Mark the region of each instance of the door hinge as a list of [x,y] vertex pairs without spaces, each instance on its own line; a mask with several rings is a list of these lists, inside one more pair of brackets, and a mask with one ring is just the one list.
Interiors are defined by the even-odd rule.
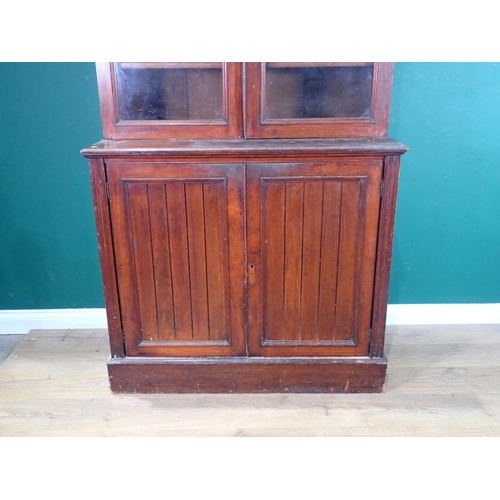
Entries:
[[109,184],[110,183],[106,182],[106,188],[107,198],[110,199],[110,193]]
[[384,180],[382,179],[380,183],[380,195],[382,198],[384,186]]
[[125,332],[122,330],[121,332],[123,345],[125,346]]

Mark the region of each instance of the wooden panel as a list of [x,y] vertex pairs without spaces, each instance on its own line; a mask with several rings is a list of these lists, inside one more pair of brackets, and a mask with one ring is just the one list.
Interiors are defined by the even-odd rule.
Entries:
[[[253,222],[249,227],[249,241],[260,241],[260,247],[252,245],[251,259],[260,260],[256,252],[261,252],[265,266],[261,283],[257,282],[255,287],[249,287],[250,341],[252,352],[267,355],[295,355],[314,356],[367,354],[368,347],[378,214],[381,161],[368,162],[344,162],[324,164],[266,164],[249,166],[249,211],[260,210],[262,237],[258,239],[259,226]],[[257,307],[261,307],[262,323],[262,334],[257,347],[258,313]],[[252,192],[256,188],[261,191],[261,200]]]
[[193,338],[192,329],[191,306],[190,281],[187,229],[186,204],[185,197],[185,188],[184,183],[178,182],[170,182],[166,184],[168,218],[170,247],[172,266],[172,284],[174,300],[175,332],[175,340],[190,340]]
[[[243,174],[239,166],[171,166],[147,164],[123,164],[119,163],[108,165],[112,205],[113,229],[122,252],[116,254],[122,303],[125,335],[131,354],[149,356],[238,354],[244,348],[243,291],[244,286],[242,196]],[[230,273],[229,268],[232,261],[239,266]],[[238,217],[227,218],[230,210]],[[239,170],[240,182],[236,179]]]
[[264,298],[265,331],[264,338],[270,340],[314,341],[319,340],[352,340],[354,328],[356,279],[356,266],[361,257],[359,239],[360,181],[327,181],[316,180],[308,182],[265,181],[263,208],[264,233],[263,250],[266,260]]
[[300,340],[317,340],[318,311],[319,285],[320,281],[321,245],[323,189],[323,182],[319,181],[304,182],[304,211],[303,224],[302,265],[301,310],[301,325]]
[[282,340],[283,331],[283,298],[284,275],[283,271],[284,263],[284,257],[285,209],[285,186],[283,182],[275,183],[270,182],[265,184],[265,226],[264,245],[266,258],[264,274],[266,281],[266,295],[265,299],[266,307],[265,314],[266,320],[264,334],[266,339]]
[[204,189],[205,222],[206,238],[207,277],[208,295],[210,339],[215,340],[221,340],[226,339],[228,332],[228,298],[229,288],[227,280],[228,276],[227,263],[227,233],[225,229],[227,225],[227,220],[223,215],[223,199],[222,186],[218,184],[205,184]]
[[156,292],[158,300],[156,301],[159,333],[158,340],[162,340],[166,341],[175,339],[175,330],[173,300],[170,249],[170,245],[166,199],[165,192],[165,185],[162,183],[148,185],[148,190],[150,213],[151,238],[153,253],[153,262],[155,278]]
[[333,335],[335,316],[335,308],[337,293],[338,260],[339,242],[339,234],[341,195],[342,183],[333,181],[324,181],[323,206],[323,215],[321,235],[321,263],[319,297],[318,322],[318,340],[333,340]]
[[284,299],[284,340],[300,340],[300,324],[302,269],[303,218],[304,206],[304,184],[300,182],[286,182],[286,219],[285,223],[286,231],[285,254],[285,276]]
[[153,266],[151,242],[149,206],[148,201],[147,184],[127,184],[129,204],[134,208],[129,212],[134,253],[135,270],[135,274],[137,281],[137,289],[140,315],[141,333],[142,340],[158,340],[158,332],[156,306],[156,296]]
[[[192,325],[193,329],[193,339],[200,340],[209,340],[208,306],[207,277],[207,264],[205,248],[205,224],[204,215],[205,211],[203,197],[204,184],[200,183],[186,183],[185,187],[187,220],[188,238],[191,297]],[[220,219],[222,213],[217,213],[216,218]]]
[[108,361],[111,389],[115,393],[265,393],[271,392],[286,393],[380,393],[384,390],[387,361],[383,359],[366,358],[361,361],[357,359],[330,359],[251,358],[240,358],[205,359],[155,360],[147,359],[139,360],[121,359]]
[[355,306],[356,280],[360,278],[356,274],[356,265],[361,256],[358,249],[362,244],[359,239],[360,182],[343,182],[342,187],[342,198],[340,220],[339,249],[338,264],[337,293],[335,316],[335,338],[339,340],[351,340],[353,335],[354,318],[356,313]]

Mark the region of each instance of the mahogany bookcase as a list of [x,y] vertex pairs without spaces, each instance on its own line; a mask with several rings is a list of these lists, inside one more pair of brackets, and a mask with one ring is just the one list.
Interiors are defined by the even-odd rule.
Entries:
[[387,364],[383,349],[400,157],[408,148],[387,137],[392,77],[392,63],[97,63],[97,70],[104,139],[81,152],[89,160],[111,350],[107,368],[113,392],[200,392],[381,392],[384,387]]

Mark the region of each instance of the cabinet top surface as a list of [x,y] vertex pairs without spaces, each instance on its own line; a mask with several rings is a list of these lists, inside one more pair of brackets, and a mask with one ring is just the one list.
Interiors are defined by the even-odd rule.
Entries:
[[88,158],[98,157],[145,156],[226,156],[230,157],[241,156],[254,157],[291,155],[295,156],[334,155],[402,155],[409,149],[405,145],[389,138],[337,138],[335,139],[273,139],[251,140],[246,139],[222,140],[102,140],[81,151],[82,155]]

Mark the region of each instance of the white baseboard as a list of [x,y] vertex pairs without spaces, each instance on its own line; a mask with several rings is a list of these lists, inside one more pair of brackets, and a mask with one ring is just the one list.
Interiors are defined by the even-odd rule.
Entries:
[[[500,302],[491,304],[388,304],[387,325],[457,324],[500,324]],[[74,329],[107,328],[107,322],[105,308],[96,308],[94,309],[49,309],[27,310],[0,310],[0,334],[23,334],[32,329]]]
[[106,313],[104,308],[90,308],[88,309],[46,309],[24,310],[0,310],[0,334],[19,334],[26,333],[32,329],[68,329],[107,328],[107,322]]
[[500,303],[490,303],[488,304],[389,304],[388,307],[386,325],[417,325],[440,324],[500,324]]

